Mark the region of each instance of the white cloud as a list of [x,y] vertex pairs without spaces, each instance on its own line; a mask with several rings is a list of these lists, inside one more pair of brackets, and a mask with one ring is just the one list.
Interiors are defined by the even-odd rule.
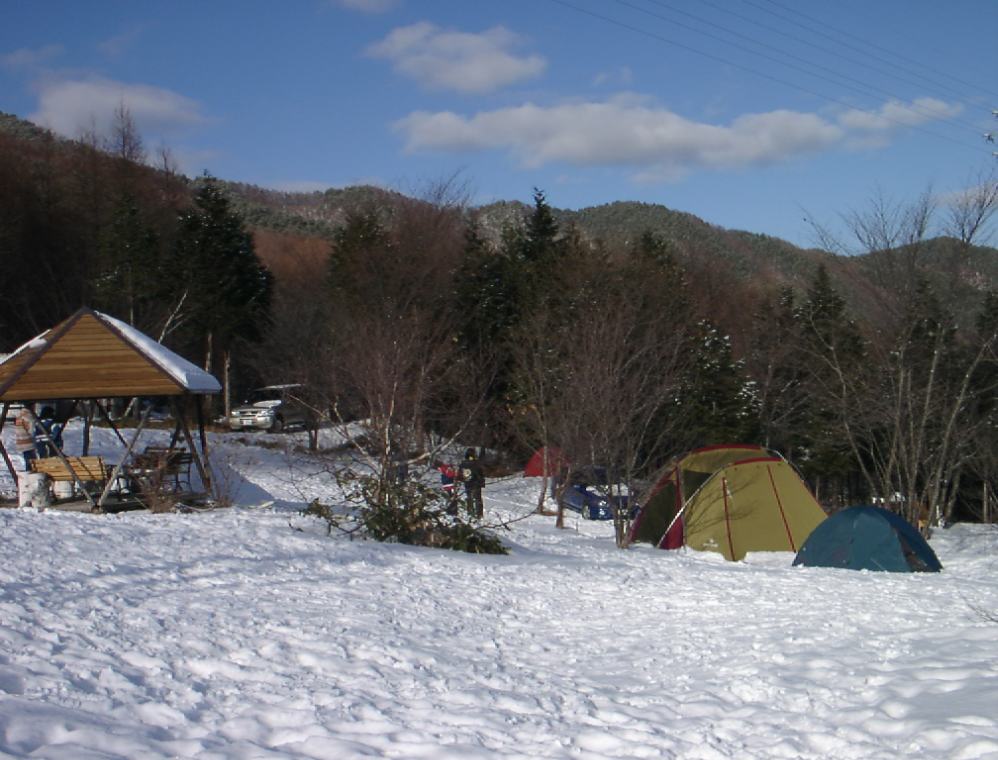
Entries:
[[107,132],[117,108],[124,103],[141,132],[159,134],[173,129],[201,124],[206,121],[196,101],[169,90],[149,85],[124,83],[101,78],[69,80],[47,80],[39,83],[39,109],[28,118],[65,136],[76,137],[84,130],[94,126],[100,134]]
[[546,61],[539,55],[516,56],[510,50],[520,43],[518,36],[499,25],[479,34],[444,30],[428,22],[421,22],[410,26],[395,29],[382,41],[370,46],[367,51],[369,55],[390,60],[396,71],[430,88],[456,91],[471,94],[487,93],[522,80],[537,76],[545,69]]
[[599,72],[593,79],[593,84],[598,87],[611,85],[629,87],[633,81],[633,73],[630,67],[622,66],[621,67],[608,71]]
[[101,42],[97,46],[101,53],[109,57],[115,58],[120,56],[130,48],[135,45],[145,30],[145,25],[136,25],[116,35],[106,39]]
[[405,135],[409,151],[432,150],[457,151],[504,149],[514,153],[528,168],[558,161],[579,166],[631,166],[671,177],[694,168],[716,168],[766,164],[827,148],[841,139],[843,130],[813,114],[779,111],[741,116],[728,125],[716,125],[691,121],[670,111],[628,96],[601,102],[583,102],[544,107],[531,104],[481,113],[468,118],[452,112],[414,113],[397,123],[397,128]]
[[394,7],[398,4],[398,0],[333,0],[334,5],[350,10],[354,10],[369,13],[382,13],[386,12]]
[[63,45],[51,44],[34,49],[22,48],[0,56],[0,65],[8,69],[34,68],[64,53]]
[[926,99],[907,104],[891,102],[872,113],[851,111],[828,118],[814,113],[780,110],[739,116],[726,124],[693,121],[637,95],[629,94],[602,101],[570,102],[549,106],[530,104],[467,115],[451,112],[415,112],[397,122],[394,128],[404,135],[408,152],[506,150],[528,168],[554,163],[591,167],[623,166],[635,168],[635,180],[674,180],[693,170],[734,168],[767,165],[839,147],[856,147],[860,139],[889,139],[885,125],[910,125],[953,113],[954,106]]
[[955,117],[963,110],[960,104],[951,104],[934,98],[922,97],[907,103],[892,99],[876,110],[865,110],[851,109],[838,115],[838,123],[849,129],[873,132],[886,132],[910,126],[916,126],[927,122]]

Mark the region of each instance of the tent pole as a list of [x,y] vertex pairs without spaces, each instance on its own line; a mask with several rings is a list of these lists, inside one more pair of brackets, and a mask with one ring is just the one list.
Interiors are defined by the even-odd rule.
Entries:
[[687,505],[685,503],[682,508],[678,510],[676,514],[663,534],[662,539],[658,540],[660,545],[664,539],[669,533],[671,531],[675,524],[684,513]]

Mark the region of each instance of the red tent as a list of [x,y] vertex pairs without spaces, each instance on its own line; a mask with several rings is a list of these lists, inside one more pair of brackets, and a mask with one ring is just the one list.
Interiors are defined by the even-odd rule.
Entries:
[[560,450],[554,447],[541,447],[532,456],[526,465],[524,471],[524,476],[550,476],[555,475],[567,465],[567,461]]

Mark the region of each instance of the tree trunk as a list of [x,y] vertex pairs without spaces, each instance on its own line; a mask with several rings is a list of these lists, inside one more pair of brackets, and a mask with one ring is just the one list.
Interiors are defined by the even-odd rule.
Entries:
[[231,351],[227,350],[224,352],[223,367],[223,393],[224,414],[227,419],[231,411],[231,364],[232,362]]
[[204,370],[210,374],[212,369],[213,343],[213,334],[209,331],[206,336],[206,348]]
[[549,484],[549,477],[546,470],[542,476],[541,487],[537,503],[536,512],[541,515],[544,511],[544,506],[546,501],[546,497]]

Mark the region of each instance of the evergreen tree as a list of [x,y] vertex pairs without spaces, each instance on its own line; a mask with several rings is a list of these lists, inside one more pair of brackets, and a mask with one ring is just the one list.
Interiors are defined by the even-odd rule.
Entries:
[[239,339],[258,340],[267,321],[272,287],[272,276],[259,260],[255,252],[251,234],[245,229],[241,218],[233,209],[218,180],[205,174],[194,197],[194,207],[181,216],[175,252],[176,272],[181,276],[175,284],[175,292],[180,295],[186,292],[185,307],[187,311],[189,329],[207,337],[206,366],[210,366],[212,351],[216,349],[228,353]]
[[918,278],[912,296],[908,303],[903,324],[907,334],[903,342],[905,351],[911,361],[916,362],[923,366],[932,359],[936,352],[941,352],[942,366],[946,369],[949,360],[955,359],[958,345],[955,339],[956,328],[952,315],[945,310],[930,283],[925,278]]
[[688,348],[693,360],[688,372],[688,377],[679,395],[677,405],[691,435],[690,445],[696,446],[749,441],[755,439],[757,414],[755,390],[745,371],[744,362],[734,358],[729,336],[722,333],[708,320],[702,320],[691,335]]
[[976,320],[976,326],[979,336],[986,337],[998,332],[998,291],[994,290],[990,290],[985,295],[981,311]]
[[146,222],[135,199],[124,193],[118,200],[111,223],[102,236],[98,249],[98,271],[91,282],[92,300],[97,308],[119,315],[127,322],[144,330],[151,329],[149,310],[161,294],[164,276],[159,258],[160,253],[158,236]]
[[513,258],[493,250],[481,236],[477,226],[473,221],[467,229],[463,256],[455,278],[455,290],[454,299],[461,325],[459,340],[463,348],[474,353],[497,348],[516,322],[519,313],[518,302],[518,264]]
[[797,464],[814,485],[822,479],[837,478],[853,468],[853,455],[843,431],[848,409],[855,405],[857,388],[864,380],[865,357],[862,337],[854,321],[849,317],[844,300],[835,289],[825,267],[820,265],[797,314],[800,333],[802,386],[806,397],[806,403],[794,425],[796,446],[801,452]]
[[523,237],[521,237],[519,254],[526,263],[533,265],[541,265],[548,264],[560,254],[562,246],[559,240],[559,228],[551,209],[542,190],[534,188],[533,194],[534,208],[527,221]]
[[557,223],[542,191],[534,189],[534,209],[521,227],[504,229],[499,249],[493,250],[483,239],[475,223],[469,224],[461,266],[457,272],[455,301],[465,325],[460,338],[466,348],[499,348],[528,312],[540,306],[555,295],[559,260],[565,253],[566,246],[560,237]]
[[800,325],[795,293],[789,286],[781,289],[774,300],[766,300],[753,316],[756,330],[750,345],[748,362],[758,390],[760,431],[764,444],[777,450],[789,459],[796,460],[802,452],[804,442],[800,436],[803,412],[808,402],[808,397],[804,387],[807,361],[800,350]]
[[650,229],[645,229],[633,247],[633,253],[636,259],[657,263],[667,268],[677,266],[675,260],[674,247],[672,243]]
[[377,280],[386,285],[385,273],[377,271],[379,267],[390,266],[390,257],[395,254],[392,242],[376,211],[349,212],[344,224],[335,231],[332,238],[332,252],[329,259],[329,284],[338,299],[377,298]]

